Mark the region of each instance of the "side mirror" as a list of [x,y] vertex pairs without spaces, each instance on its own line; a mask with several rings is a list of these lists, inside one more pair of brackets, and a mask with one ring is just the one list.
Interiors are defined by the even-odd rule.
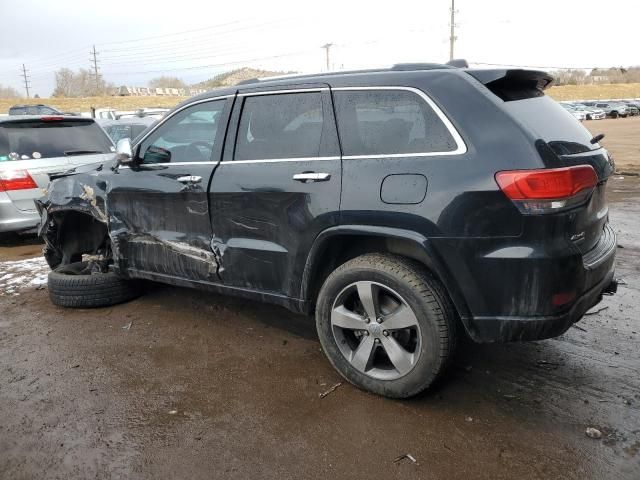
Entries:
[[124,138],[117,141],[116,147],[116,157],[118,164],[123,165],[129,165],[133,163],[133,155],[130,138]]
[[151,145],[144,153],[143,160],[143,164],[156,164],[171,163],[171,151],[167,149]]

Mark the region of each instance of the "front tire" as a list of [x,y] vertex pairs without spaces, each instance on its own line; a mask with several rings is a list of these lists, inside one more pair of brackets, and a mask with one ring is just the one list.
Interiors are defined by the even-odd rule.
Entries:
[[139,296],[140,292],[137,284],[123,279],[114,272],[92,272],[89,262],[76,262],[60,266],[50,272],[48,276],[48,289],[51,302],[59,306],[74,308],[92,308],[109,306],[125,302]]
[[316,324],[320,341],[325,353],[336,370],[347,380],[362,389],[391,398],[406,398],[418,394],[434,383],[445,371],[454,353],[457,337],[455,311],[442,285],[418,263],[400,256],[381,254],[367,254],[346,262],[329,275],[319,293],[316,311]]

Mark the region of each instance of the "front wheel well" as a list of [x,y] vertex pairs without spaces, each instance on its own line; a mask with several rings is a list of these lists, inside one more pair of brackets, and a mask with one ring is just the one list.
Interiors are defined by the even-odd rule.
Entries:
[[52,214],[47,229],[44,234],[44,239],[47,245],[45,249],[45,257],[52,268],[75,261],[79,261],[83,254],[87,254],[108,256],[110,251],[108,231],[106,225],[91,215],[83,212],[73,211],[61,211]]

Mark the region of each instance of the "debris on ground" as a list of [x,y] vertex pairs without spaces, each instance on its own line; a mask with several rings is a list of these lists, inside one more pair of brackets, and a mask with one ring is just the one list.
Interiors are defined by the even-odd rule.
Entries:
[[331,387],[331,388],[324,392],[319,394],[319,396],[320,398],[324,398],[333,392],[342,385],[342,382],[339,382]]
[[592,427],[588,427],[585,431],[585,434],[590,438],[595,439],[599,439],[603,436],[601,431],[597,429]]
[[465,419],[466,422],[473,422],[473,418],[469,416],[466,416]]
[[405,459],[407,459],[411,461],[412,463],[417,464],[417,460],[411,455],[412,454],[406,453],[395,458],[393,462],[393,463],[397,463]]
[[594,315],[599,313],[609,308],[607,305],[596,310],[587,312],[586,311],[585,316],[590,315]]
[[576,324],[573,324],[572,327],[584,332],[587,332],[587,330],[581,327]]
[[132,321],[127,324],[121,327],[124,330],[130,330],[131,326],[132,328],[133,321]]
[[176,410],[171,410],[168,412],[170,415],[174,415],[178,413],[178,411]]
[[536,362],[538,367],[543,368],[554,369],[558,368],[561,364],[560,363],[552,362],[544,360],[539,360]]

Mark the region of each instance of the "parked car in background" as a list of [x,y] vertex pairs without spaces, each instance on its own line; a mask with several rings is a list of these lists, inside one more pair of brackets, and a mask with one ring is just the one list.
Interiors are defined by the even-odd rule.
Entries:
[[146,129],[158,122],[152,117],[127,117],[116,120],[99,121],[100,124],[115,143],[124,138],[128,138],[133,141],[143,133]]
[[561,106],[566,110],[575,118],[580,121],[582,121],[586,120],[586,113],[570,104],[565,103],[561,103]]
[[138,118],[149,117],[158,120],[164,117],[164,115],[171,109],[165,108],[158,108],[152,107],[150,108],[142,108],[135,111],[122,112],[118,112],[117,117],[118,119],[125,118],[140,117]]
[[40,219],[33,200],[40,197],[49,183],[49,174],[66,172],[80,165],[105,161],[114,158],[115,145],[108,136],[92,119],[68,116],[20,116],[0,117],[0,232],[27,230],[35,227]]
[[600,109],[604,111],[607,117],[615,118],[620,117],[626,117],[628,113],[625,105],[614,102],[605,101],[587,101],[582,104],[589,107],[594,107]]
[[42,104],[38,104],[34,105],[15,105],[9,108],[9,115],[66,115],[66,113],[62,112],[56,108]]
[[569,103],[575,110],[583,112],[586,116],[586,120],[600,120],[606,118],[606,113],[602,110],[598,109],[594,107],[588,107],[584,105],[577,103]]
[[430,386],[450,365],[457,340],[463,334],[479,342],[536,340],[560,335],[616,287],[614,272],[616,236],[608,221],[605,189],[614,169],[609,156],[589,131],[542,91],[553,81],[547,73],[520,69],[478,70],[431,64],[413,64],[378,70],[332,73],[248,82],[200,95],[181,104],[131,145],[125,139],[118,142],[118,161],[57,179],[37,203],[42,219],[39,230],[50,267],[48,291],[54,304],[80,308],[110,305],[137,296],[136,278],[238,295],[245,298],[274,303],[314,316],[320,343],[333,366],[349,381],[366,390],[390,397],[410,397]]
[[640,109],[636,103],[627,101],[626,101],[619,102],[627,107],[628,115],[631,116],[636,116],[640,114]]

